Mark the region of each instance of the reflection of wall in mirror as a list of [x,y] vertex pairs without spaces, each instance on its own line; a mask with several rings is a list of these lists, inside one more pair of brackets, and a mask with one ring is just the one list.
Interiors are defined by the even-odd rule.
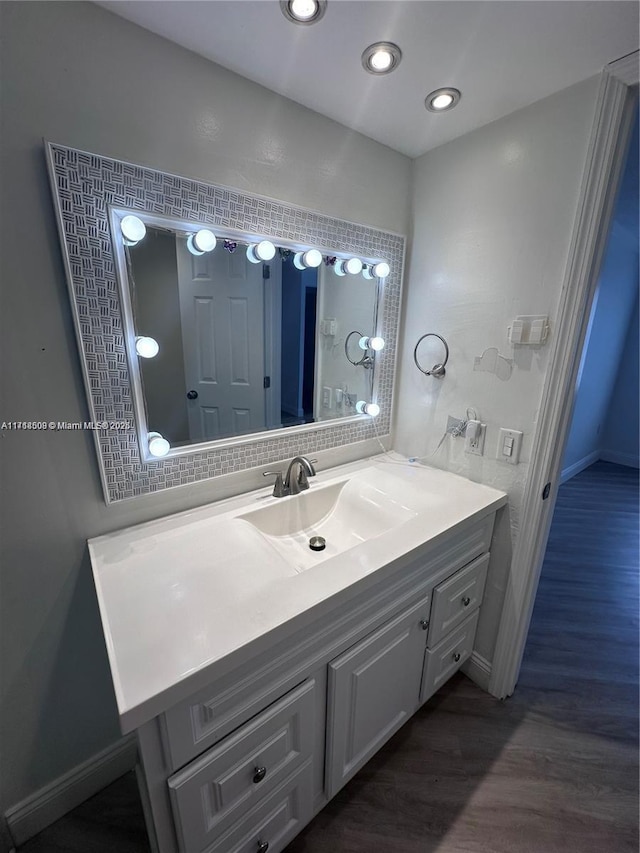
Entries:
[[[360,275],[337,276],[331,268],[323,267],[320,276],[318,303],[319,326],[323,319],[336,318],[336,335],[319,334],[315,396],[315,408],[320,420],[355,414],[355,408],[349,405],[344,395],[341,402],[336,402],[336,388],[359,399],[369,400],[372,388],[373,370],[367,370],[360,366],[356,367],[347,361],[344,349],[345,337],[353,330],[358,330],[364,335],[370,335],[374,333],[375,312],[377,297],[377,280],[368,280]],[[351,357],[357,360],[365,353],[358,348],[357,336],[353,336],[350,347]],[[323,391],[331,388],[329,395]],[[329,398],[327,407],[325,396]]]
[[180,320],[180,308],[177,281],[176,241],[173,234],[148,227],[145,239],[129,250],[133,268],[134,286],[132,293],[136,332],[141,335],[149,335],[158,341],[160,348],[157,355],[150,359],[139,359],[144,389],[149,429],[170,438],[172,444],[189,441],[183,362],[183,344]]

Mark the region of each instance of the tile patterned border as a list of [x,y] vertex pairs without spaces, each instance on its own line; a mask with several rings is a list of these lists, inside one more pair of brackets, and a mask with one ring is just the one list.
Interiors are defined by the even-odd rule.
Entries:
[[[135,423],[132,383],[128,367],[114,252],[108,220],[108,205],[112,205],[294,241],[304,245],[332,247],[336,252],[388,259],[392,271],[385,283],[382,310],[382,332],[388,345],[377,359],[377,398],[382,411],[375,423],[379,436],[390,433],[393,386],[405,242],[404,237],[328,217],[298,207],[161,172],[47,142],[48,165],[55,202],[92,421],[98,422],[129,421]],[[307,454],[375,437],[372,421],[364,418],[352,423],[329,422],[327,426],[287,435],[287,429],[274,431],[273,437],[241,445],[217,447],[150,462],[141,461],[135,427],[125,431],[96,430],[95,434],[105,498],[110,503],[285,459],[299,453]]]

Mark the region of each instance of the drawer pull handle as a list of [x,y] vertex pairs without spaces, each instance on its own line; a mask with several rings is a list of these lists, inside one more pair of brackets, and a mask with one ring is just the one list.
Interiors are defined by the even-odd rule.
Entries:
[[423,630],[427,630],[429,626],[429,621],[425,619],[421,619],[419,624],[422,629]]
[[471,601],[470,597],[466,596],[462,598],[462,603],[464,607],[470,606],[469,605]]
[[460,661],[461,656],[459,652],[455,652],[453,655],[453,659],[456,663]]
[[266,853],[266,852],[269,848],[269,843],[266,841],[262,842],[258,840],[258,853]]
[[[255,770],[253,778],[253,782],[257,784],[265,778],[267,771],[266,767],[255,767]],[[264,849],[267,850],[266,846]]]

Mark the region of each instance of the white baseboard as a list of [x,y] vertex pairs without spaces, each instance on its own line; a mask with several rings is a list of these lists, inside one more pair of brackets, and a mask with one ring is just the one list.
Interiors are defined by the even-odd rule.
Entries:
[[489,681],[491,673],[491,663],[478,653],[474,651],[468,661],[463,665],[462,670],[470,679],[485,691],[489,693]]
[[68,812],[133,768],[137,761],[137,743],[135,735],[129,735],[71,770],[11,808],[5,814],[5,819],[15,846],[18,847]]
[[600,451],[598,450],[589,454],[561,471],[560,480],[560,485],[561,485],[597,461],[602,457]]
[[640,468],[640,459],[638,454],[621,453],[616,451],[604,450],[600,454],[600,458],[605,461],[629,467]]

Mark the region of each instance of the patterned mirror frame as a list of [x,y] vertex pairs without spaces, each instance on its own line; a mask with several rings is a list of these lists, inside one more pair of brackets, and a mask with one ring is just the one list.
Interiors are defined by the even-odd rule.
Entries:
[[[106,502],[111,503],[287,459],[296,454],[309,454],[390,434],[405,241],[403,236],[332,218],[292,205],[47,142],[46,152],[91,420],[106,427],[93,430]],[[378,328],[386,342],[385,349],[376,356],[376,401],[382,410],[374,422],[366,415],[277,430],[229,441],[213,441],[192,452],[183,447],[180,454],[146,462],[141,458],[134,407],[134,388],[127,355],[127,342],[116,270],[117,264],[108,213],[112,206],[175,218],[287,241],[300,247],[330,247],[334,253],[387,260],[392,270],[383,285]],[[127,422],[127,429],[109,428]]]

